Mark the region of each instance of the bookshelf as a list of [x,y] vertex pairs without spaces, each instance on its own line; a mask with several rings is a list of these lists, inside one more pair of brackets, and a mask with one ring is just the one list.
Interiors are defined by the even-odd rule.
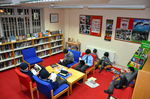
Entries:
[[0,71],[1,71],[18,66],[23,60],[23,56],[22,55],[21,50],[26,48],[33,47],[36,49],[37,56],[41,58],[44,58],[52,55],[57,54],[63,51],[64,47],[64,41],[63,34],[55,34],[53,35],[44,37],[36,38],[28,40],[22,40],[13,42],[9,42],[0,44]]

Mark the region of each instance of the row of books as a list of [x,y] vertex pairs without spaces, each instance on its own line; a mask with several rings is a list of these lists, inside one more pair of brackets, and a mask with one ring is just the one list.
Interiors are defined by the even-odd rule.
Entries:
[[48,55],[49,53],[49,51],[43,51],[39,53],[37,53],[37,55],[38,57]]
[[62,45],[62,42],[61,41],[52,43],[51,44],[52,47]]
[[0,51],[12,50],[11,49],[11,44],[6,45],[0,46]]
[[32,41],[26,41],[26,42],[14,43],[14,48],[19,48],[27,46],[31,46],[32,45]]
[[16,64],[22,63],[21,62],[23,61],[22,58],[17,58],[16,60],[15,58]]
[[50,40],[57,40],[62,39],[62,36],[55,36],[50,38],[52,39]]
[[36,44],[45,43],[43,42],[48,42],[49,41],[48,38],[42,38],[44,39],[39,39],[35,40],[34,44],[35,43]]
[[6,52],[8,53],[4,53],[0,54],[0,60],[7,59],[7,58],[11,58],[12,56],[12,52]]
[[14,65],[14,61],[10,60],[11,61],[1,62],[0,63],[0,68],[2,68]]
[[15,56],[23,55],[22,54],[21,50],[20,49],[19,51],[15,51]]
[[59,48],[56,48],[52,49],[52,53],[55,53],[61,50],[60,46]]
[[45,45],[36,46],[35,48],[37,51],[40,50],[44,49],[49,48],[48,44],[43,44]]

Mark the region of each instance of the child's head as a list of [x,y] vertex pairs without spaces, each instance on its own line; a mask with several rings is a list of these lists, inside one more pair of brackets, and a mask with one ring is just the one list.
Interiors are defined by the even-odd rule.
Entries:
[[28,64],[26,63],[22,63],[18,66],[23,70],[28,70]]
[[68,52],[68,49],[64,49],[63,52],[65,54],[69,53]]
[[107,51],[106,53],[105,51],[104,56],[109,57],[109,53]]
[[91,52],[91,50],[90,49],[86,49],[85,53],[88,54],[92,53]]
[[97,53],[97,49],[95,49],[94,48],[93,53]]
[[39,73],[40,78],[43,79],[47,79],[50,75],[50,73],[44,69],[42,69]]

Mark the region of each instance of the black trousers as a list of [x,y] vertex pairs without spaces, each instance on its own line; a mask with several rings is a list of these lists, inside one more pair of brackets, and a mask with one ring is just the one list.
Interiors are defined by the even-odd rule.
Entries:
[[68,66],[66,65],[73,63],[73,61],[68,61],[66,60],[62,62],[60,62],[58,63],[64,66]]
[[75,69],[82,72],[85,72],[86,69],[90,67],[87,65],[82,65],[80,64],[76,66]]

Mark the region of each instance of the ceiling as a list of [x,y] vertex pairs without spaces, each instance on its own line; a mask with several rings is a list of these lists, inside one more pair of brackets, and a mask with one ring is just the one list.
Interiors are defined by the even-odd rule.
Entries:
[[[141,5],[147,7],[145,8],[150,8],[150,0],[19,0],[21,1],[17,0],[0,0],[0,6],[20,6],[35,7],[46,7],[61,6],[80,6],[78,5],[82,6],[81,5],[85,7],[89,5],[110,5],[119,6],[117,5],[121,6],[119,5],[124,6],[137,6]],[[1,1],[12,1],[12,2],[8,4],[5,4]]]

